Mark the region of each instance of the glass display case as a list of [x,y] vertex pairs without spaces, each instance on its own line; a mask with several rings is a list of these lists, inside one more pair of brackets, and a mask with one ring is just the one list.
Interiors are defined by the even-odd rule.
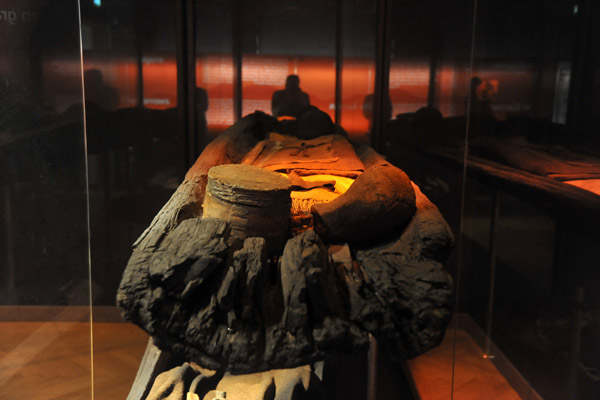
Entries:
[[[173,0],[75,0],[57,3],[48,0],[0,1],[0,216],[0,399],[147,398],[158,375],[191,360],[211,370],[210,357],[192,359],[158,337],[158,349],[149,341],[156,332],[115,300],[140,244],[161,227],[161,219],[181,194],[182,182],[207,180],[208,173],[196,176],[198,156],[210,155],[236,129],[265,130],[276,142],[269,159],[289,142],[290,131],[300,138],[296,154],[308,158],[316,137],[302,137],[301,116],[319,110],[335,136],[343,137],[365,168],[350,176],[349,187],[376,162],[405,171],[419,200],[438,210],[449,230],[442,249],[432,247],[406,262],[441,264],[448,279],[434,283],[416,278],[409,284],[392,274],[369,279],[362,257],[377,244],[394,242],[393,235],[355,239],[347,225],[338,239],[325,240],[334,265],[341,244],[348,243],[349,275],[365,280],[359,292],[370,292],[377,307],[387,307],[398,291],[411,302],[409,292],[426,281],[426,291],[448,289],[449,302],[423,294],[423,315],[435,308],[442,335],[416,353],[404,342],[400,351],[387,340],[398,332],[381,329],[364,337],[349,329],[326,355],[324,363],[303,362],[321,390],[305,396],[352,399],[596,399],[600,397],[600,269],[595,252],[600,243],[599,38],[600,6],[590,0],[461,0],[457,1],[341,0]],[[203,385],[180,383],[181,398],[218,398],[218,369]],[[234,163],[260,165],[260,156],[236,155],[247,140],[236,135],[224,154]],[[203,214],[200,207],[183,207],[164,229],[166,233]],[[311,225],[325,239],[321,214],[308,207],[318,217],[292,220],[294,237]],[[407,305],[389,323],[400,332],[417,313]],[[361,227],[359,234],[387,225],[400,211]],[[280,280],[283,255],[265,260]],[[228,322],[227,335],[236,333],[226,312],[214,318]],[[343,347],[353,340],[364,342],[354,354]],[[436,240],[423,234],[415,248]],[[373,322],[367,318],[358,324],[366,333]],[[413,336],[426,335],[428,318]],[[327,174],[330,190],[341,183]],[[384,254],[408,256],[396,247]],[[310,317],[322,312],[311,302]],[[275,392],[284,378],[273,377]],[[228,398],[251,396],[229,391]],[[140,262],[149,271],[154,260]],[[266,313],[279,305],[263,304]],[[262,220],[275,216],[276,205]],[[326,291],[337,292],[330,280]]]

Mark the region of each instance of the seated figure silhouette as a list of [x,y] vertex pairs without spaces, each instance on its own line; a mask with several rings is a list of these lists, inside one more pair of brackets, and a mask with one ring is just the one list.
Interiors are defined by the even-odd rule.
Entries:
[[493,117],[493,114],[491,104],[491,95],[493,91],[493,88],[489,82],[484,82],[480,77],[476,76],[471,79],[469,100],[470,102],[470,112],[479,116]]
[[208,143],[208,130],[206,114],[209,106],[208,94],[205,88],[196,87],[195,92],[196,123],[196,152],[195,156],[198,156]]
[[308,95],[300,89],[300,78],[296,75],[289,75],[286,80],[285,89],[281,90],[275,91],[272,97],[272,112],[273,116],[286,116],[299,117],[302,113],[310,104],[310,100]]
[[113,111],[117,109],[119,105],[119,94],[116,88],[106,85],[103,80],[103,75],[101,71],[97,69],[89,69],[84,72],[85,96],[85,100],[88,107],[97,107],[103,111]]

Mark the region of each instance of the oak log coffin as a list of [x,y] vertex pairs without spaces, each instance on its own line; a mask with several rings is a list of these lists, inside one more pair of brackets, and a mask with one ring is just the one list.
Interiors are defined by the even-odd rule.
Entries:
[[[331,203],[313,205],[314,225],[300,231],[287,231],[282,251],[268,247],[265,237],[248,236],[232,242],[232,221],[203,215],[210,168],[221,165],[237,164],[256,156],[261,148],[276,146],[266,142],[270,133],[278,131],[278,120],[257,111],[245,117],[209,144],[189,171],[183,182],[134,245],[117,294],[117,303],[124,318],[136,324],[149,333],[160,349],[177,354],[208,369],[245,373],[299,366],[336,355],[365,349],[372,333],[393,357],[399,360],[419,355],[440,343],[450,316],[452,297],[452,280],[443,265],[453,244],[451,231],[439,211],[403,173],[369,147],[355,149],[350,165],[357,183]],[[302,140],[296,155],[301,157],[312,145]],[[338,159],[335,146],[324,145],[333,152],[322,159]],[[350,143],[337,137],[326,140],[343,142],[344,159]],[[337,167],[333,164],[324,167],[330,174]]]

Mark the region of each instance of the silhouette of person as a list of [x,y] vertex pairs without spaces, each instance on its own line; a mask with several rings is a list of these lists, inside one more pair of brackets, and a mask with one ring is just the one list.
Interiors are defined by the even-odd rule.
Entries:
[[308,95],[300,89],[300,78],[296,75],[289,75],[286,79],[285,89],[276,91],[273,93],[272,100],[272,115],[277,117],[280,116],[291,116],[296,118],[300,116],[305,109],[310,105],[310,100]]
[[493,116],[491,105],[491,92],[494,90],[488,82],[484,82],[480,77],[476,76],[471,79],[470,92],[469,99],[470,97],[470,112],[476,115],[489,117]]
[[209,105],[208,95],[205,89],[200,87],[196,87],[195,92],[196,121],[197,145],[196,151],[198,155],[204,148],[207,143],[208,132],[207,125],[206,113],[208,109]]
[[[363,102],[363,114],[369,122],[369,133],[372,129],[373,125],[374,103],[375,98],[373,93],[366,95]],[[393,108],[389,93],[386,93],[382,106],[382,119],[384,122],[389,121],[392,117],[392,110]]]
[[475,76],[471,80],[469,99],[468,117],[470,124],[470,134],[472,137],[479,136],[484,136],[490,134],[496,120],[493,113],[491,105],[491,96],[493,92],[493,87],[489,82],[485,82],[479,77]]
[[[375,93],[370,93],[365,96],[362,107],[363,116],[367,119],[368,123],[367,131],[361,140],[367,143],[371,143],[374,126],[374,119],[375,97]],[[393,109],[391,99],[388,92],[386,92],[381,105],[382,109],[381,110],[380,125],[382,129],[383,138],[387,137],[387,134],[390,130],[388,126],[392,117],[392,113]]]
[[114,88],[104,84],[102,72],[97,69],[89,69],[84,72],[85,94],[86,100],[86,104],[90,104],[97,106],[104,111],[113,111],[117,109],[119,104],[119,92]]

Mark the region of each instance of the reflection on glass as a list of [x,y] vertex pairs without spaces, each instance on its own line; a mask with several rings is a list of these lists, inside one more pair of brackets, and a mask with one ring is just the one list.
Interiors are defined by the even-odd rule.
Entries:
[[[131,246],[170,196],[182,177],[185,160],[184,140],[178,124],[177,66],[175,52],[175,14],[173,4],[159,0],[145,2],[105,0],[97,4],[81,0],[84,75],[89,171],[90,226],[91,240],[94,364],[95,398],[125,398],[130,389],[148,339],[146,334],[131,324],[124,323],[114,306],[117,287],[131,253]],[[119,374],[111,372],[110,365],[120,364]]]
[[[0,107],[0,142],[3,194],[3,211],[9,224],[3,225],[3,254],[9,256],[2,263],[5,289],[0,296],[4,304],[87,304],[87,235],[85,189],[85,163],[81,77],[81,69],[79,61],[77,26],[59,27],[44,1],[7,8],[7,15],[15,15],[15,21],[3,19],[0,26],[3,32],[0,42],[6,61],[3,65]],[[65,14],[73,24],[77,24],[77,7]],[[61,217],[67,211],[73,218],[65,220]]]
[[287,57],[277,56],[244,56],[242,68],[243,92],[244,97],[243,110],[243,115],[259,110],[271,113],[275,93],[285,89],[288,76],[294,75],[299,77],[301,89],[309,98],[309,104],[327,112],[333,119],[334,111],[331,107],[334,101],[335,71],[332,67],[332,59],[327,60],[317,57],[309,57],[295,58],[291,60]]
[[[233,2],[214,2],[197,0],[195,4],[196,50],[196,87],[206,93],[207,103],[204,115],[206,127],[206,131],[198,130],[198,155],[205,145],[218,134],[234,123],[234,104],[233,100],[234,92],[234,74],[235,68],[233,54]],[[203,126],[204,121],[200,121],[199,126]],[[197,120],[202,117],[197,115]],[[198,98],[195,99],[198,105]]]
[[[278,111],[272,108],[272,104],[278,102],[281,96],[288,97],[282,91],[288,86],[287,81],[288,77],[294,75],[298,77],[301,89],[309,99],[309,104],[329,114],[331,118],[335,119],[335,35],[336,13],[335,2],[327,1],[318,1],[299,3],[295,1],[278,2],[262,0],[256,0],[244,9],[244,21],[239,51],[242,53],[241,78],[242,84],[242,116],[257,110],[269,113]],[[296,118],[301,115],[300,109],[308,110],[300,106],[294,113]],[[305,96],[299,96],[304,98],[301,102],[305,107]]]
[[[389,59],[389,74],[387,78],[387,91],[381,98],[383,125],[382,150],[395,165],[403,169],[430,199],[437,205],[455,233],[459,232],[460,221],[461,183],[460,174],[447,168],[435,154],[441,147],[454,149],[454,154],[459,157],[466,130],[466,118],[470,79],[469,75],[473,2],[463,1],[450,5],[443,1],[429,0],[424,2],[407,4],[396,0],[389,4],[389,31],[385,37]],[[448,267],[456,280],[457,251],[449,259]]]
[[373,109],[374,74],[375,70],[374,61],[370,58],[356,58],[344,57],[342,63],[341,91],[342,93],[340,122],[344,128],[348,133],[350,138],[355,141],[366,141],[366,135],[371,129],[371,125]]
[[132,244],[168,197],[179,181],[184,163],[183,141],[177,129],[177,72],[175,55],[174,18],[162,18],[175,13],[171,6],[160,1],[145,2],[143,6],[135,2],[104,1],[99,7],[88,2],[82,2],[82,27],[89,166],[90,201],[94,296],[94,304],[101,306],[114,305],[114,298],[121,275],[129,257]]
[[[87,398],[91,392],[91,366],[89,310],[89,261],[82,84],[77,3],[71,2],[58,9],[52,1],[5,1],[0,4],[0,124],[0,290],[0,399],[37,398],[43,386],[48,397],[59,396],[61,392],[72,398]],[[70,370],[77,364],[77,371],[69,380],[77,385],[64,384],[64,370]]]
[[197,70],[196,74],[197,86],[205,90],[208,98],[208,107],[206,113],[207,124],[210,132],[218,132],[223,130],[234,123],[233,101],[233,81],[234,71],[233,58],[229,55],[205,55],[201,58],[197,58],[196,66]]
[[286,77],[285,88],[274,92],[271,101],[271,109],[272,115],[277,117],[282,116],[291,116],[297,118],[303,113],[306,108],[310,106],[310,98],[300,87],[300,80],[298,75],[289,75]]
[[598,33],[589,23],[600,18],[598,9],[570,1],[546,2],[534,0],[523,2],[478,1],[473,63],[469,99],[469,159],[463,225],[465,258],[459,306],[470,330],[479,340],[483,356],[490,359],[522,398],[565,399],[594,399],[600,394],[598,357],[600,353],[592,337],[598,334],[600,322],[595,313],[599,305],[597,295],[600,280],[594,254],[599,242],[596,214],[600,204],[597,180],[600,176],[600,163],[594,109],[590,107],[598,93],[593,81],[596,71],[597,47],[581,50],[596,40],[585,39]]
[[334,101],[335,71],[332,65],[333,59],[325,59],[317,57],[304,57],[291,59],[281,56],[244,56],[242,70],[243,94],[244,98],[243,105],[243,115],[259,110],[271,113],[273,96],[276,91],[283,90],[288,76],[295,75],[299,77],[302,91],[308,95],[311,104],[324,111],[334,118]]
[[[178,37],[173,1],[81,1],[82,27],[80,33],[76,4],[58,6],[46,0],[6,1],[0,7],[0,211],[3,223],[0,228],[0,398],[32,397],[39,388],[26,384],[31,376],[57,381],[53,374],[72,361],[78,367],[71,386],[52,388],[70,398],[90,397],[89,297],[95,306],[94,344],[96,365],[97,396],[124,397],[130,387],[148,336],[120,320],[113,307],[115,292],[135,241],[181,180],[190,142],[197,143],[197,152],[235,121],[238,104],[243,115],[259,110],[278,116],[298,117],[309,104],[321,110],[346,130],[354,142],[369,142],[375,125],[382,123],[382,152],[408,175],[439,208],[455,233],[458,245],[448,264],[458,291],[453,327],[439,347],[407,363],[420,398],[455,397],[597,399],[599,391],[600,271],[597,261],[600,179],[598,46],[600,12],[594,2],[477,0],[477,15],[474,0],[405,2],[258,0],[234,2],[196,0],[195,5],[195,87],[188,87],[190,106],[183,110],[178,85]],[[194,108],[196,132],[182,132],[182,115]],[[110,371],[115,359],[131,361],[112,376]],[[87,178],[83,124],[84,104],[87,117]],[[384,22],[378,16],[377,3],[390,7]],[[376,93],[376,77],[385,82],[385,93]],[[284,110],[288,94],[299,103]],[[385,53],[376,55],[377,40],[383,41]],[[381,105],[380,121],[374,121],[376,103]],[[79,48],[81,32],[84,61],[82,69]],[[92,281],[87,270],[91,253]],[[188,141],[184,134],[196,135],[196,141]]]

